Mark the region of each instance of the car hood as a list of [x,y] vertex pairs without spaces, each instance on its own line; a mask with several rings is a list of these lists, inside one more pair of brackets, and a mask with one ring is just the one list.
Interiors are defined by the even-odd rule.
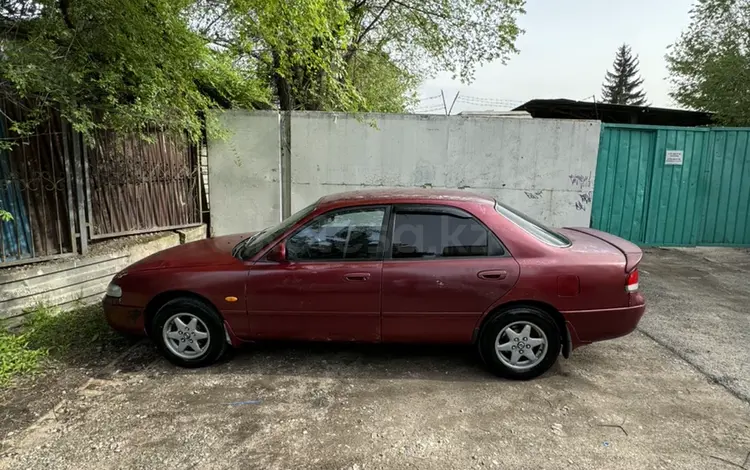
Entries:
[[153,254],[135,263],[127,268],[128,272],[170,268],[194,267],[210,265],[217,266],[238,262],[230,253],[237,243],[252,235],[248,234],[238,234],[201,240],[173,247]]

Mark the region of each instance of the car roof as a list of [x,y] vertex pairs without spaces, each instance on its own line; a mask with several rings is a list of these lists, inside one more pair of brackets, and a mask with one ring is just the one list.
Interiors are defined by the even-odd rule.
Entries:
[[337,193],[325,196],[320,199],[319,206],[338,206],[374,204],[421,203],[425,204],[449,201],[456,202],[487,204],[495,204],[494,198],[462,190],[452,189],[412,188],[378,188]]

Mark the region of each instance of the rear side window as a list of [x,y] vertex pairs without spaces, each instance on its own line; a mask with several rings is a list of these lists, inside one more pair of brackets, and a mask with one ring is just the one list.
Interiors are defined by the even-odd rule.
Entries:
[[539,240],[547,244],[558,247],[566,247],[571,245],[571,242],[564,236],[546,227],[542,224],[516,210],[496,202],[495,208],[497,212],[504,216]]
[[481,224],[470,216],[464,217],[442,213],[396,212],[395,218],[391,256],[395,259],[467,257],[502,256],[504,251],[498,240]]

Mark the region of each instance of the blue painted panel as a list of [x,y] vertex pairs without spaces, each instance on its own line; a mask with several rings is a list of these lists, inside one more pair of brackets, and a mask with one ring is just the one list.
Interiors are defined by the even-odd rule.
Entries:
[[[0,264],[32,257],[31,245],[32,241],[31,232],[27,209],[23,197],[22,189],[18,179],[11,170],[10,157],[8,151],[1,151],[0,156],[0,208],[12,214],[14,220],[6,222],[0,221],[0,227],[2,231],[2,247],[0,251]],[[0,124],[0,138],[4,138],[5,133],[3,128]]]

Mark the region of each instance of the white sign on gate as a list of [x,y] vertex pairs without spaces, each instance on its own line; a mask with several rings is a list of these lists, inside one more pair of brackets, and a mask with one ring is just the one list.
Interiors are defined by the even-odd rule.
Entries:
[[667,150],[665,158],[665,165],[683,165],[683,150]]

